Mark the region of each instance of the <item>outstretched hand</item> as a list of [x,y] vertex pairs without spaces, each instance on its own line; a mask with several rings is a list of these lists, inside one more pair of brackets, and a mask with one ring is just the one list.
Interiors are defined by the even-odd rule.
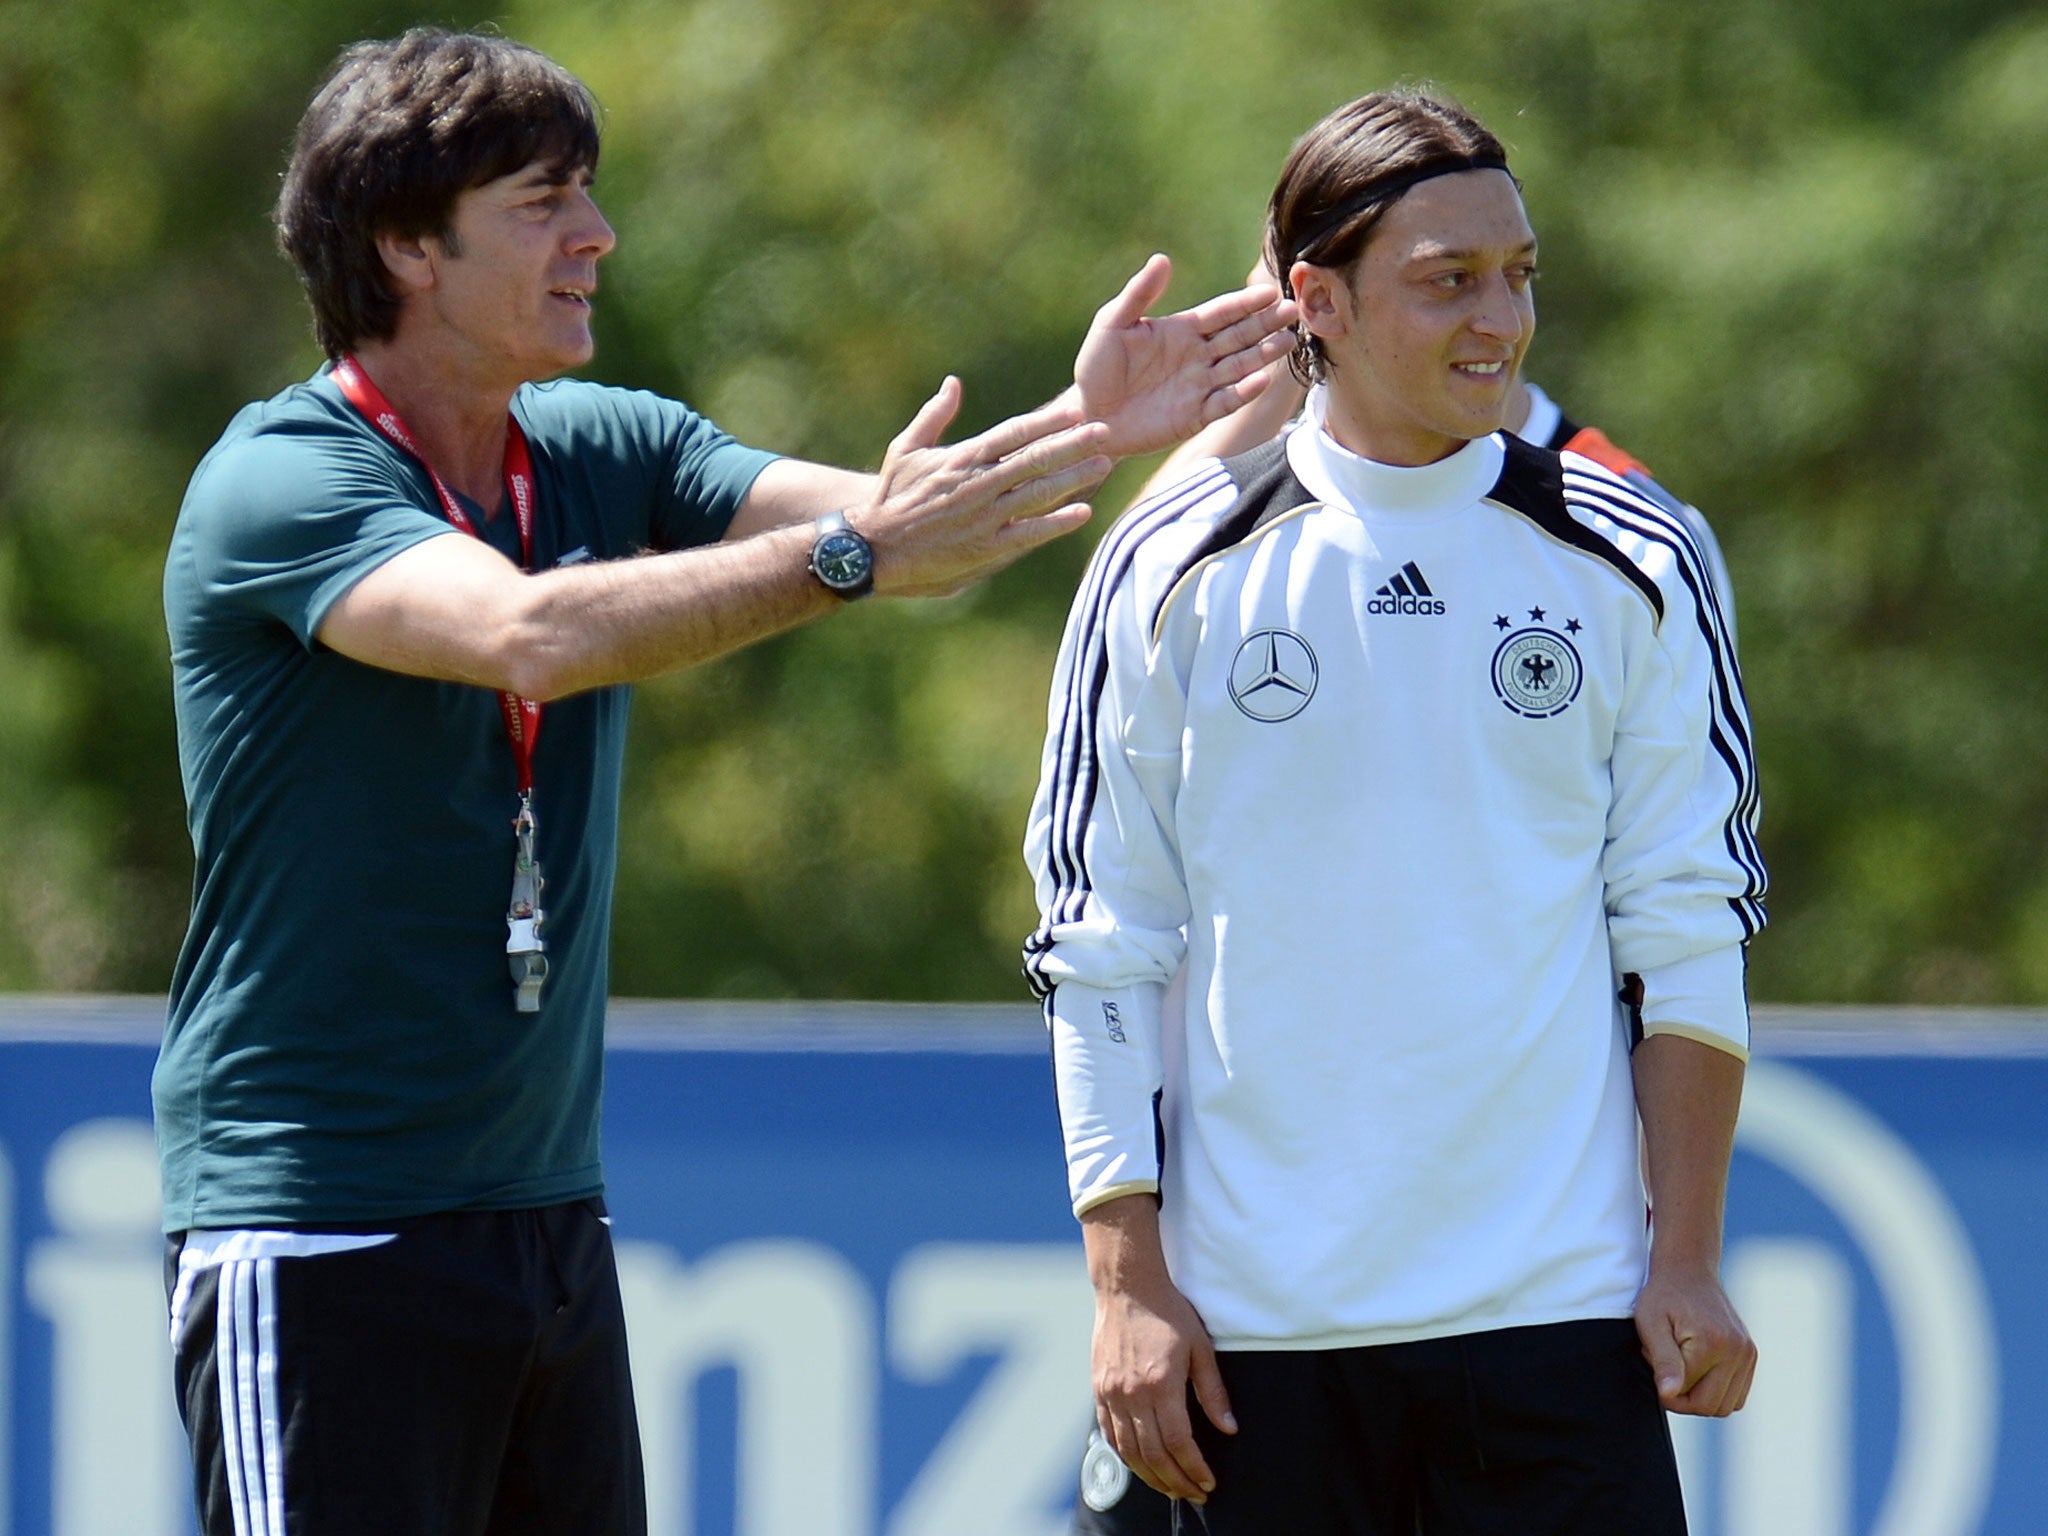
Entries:
[[1092,510],[1082,501],[1107,476],[1112,463],[1103,451],[1104,427],[1084,420],[1075,404],[1057,402],[1001,423],[961,443],[942,446],[939,439],[958,411],[962,393],[958,378],[948,377],[890,445],[869,506],[849,512],[849,523],[870,542],[875,554],[874,590],[887,595],[924,596],[954,593],[1011,563],[1029,550],[1085,524]]
[[1110,429],[1103,451],[1117,457],[1166,450],[1257,397],[1271,381],[1266,368],[1291,350],[1295,306],[1271,282],[1257,283],[1164,317],[1148,318],[1145,312],[1164,295],[1172,270],[1168,257],[1154,254],[1111,301],[1098,310],[1075,361],[1075,382],[1086,417]]

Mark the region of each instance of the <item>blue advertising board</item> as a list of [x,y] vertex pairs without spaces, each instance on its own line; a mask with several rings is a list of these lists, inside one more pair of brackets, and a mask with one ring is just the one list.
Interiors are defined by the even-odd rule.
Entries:
[[[1043,1036],[1030,1009],[617,1005],[609,1048],[605,1158],[631,1329],[655,1536],[1053,1536],[1064,1529],[1086,1428],[1089,1295],[1065,1198]],[[1673,1421],[1698,1536],[2039,1536],[2048,1499],[2048,1403],[2027,1387],[2048,1365],[2048,1015],[1761,1011],[1731,1187],[1726,1277],[1764,1355],[1750,1407],[1728,1422]],[[0,1536],[187,1536],[192,1528],[181,1439],[170,1394],[147,1086],[159,1009],[141,1000],[0,1000]]]

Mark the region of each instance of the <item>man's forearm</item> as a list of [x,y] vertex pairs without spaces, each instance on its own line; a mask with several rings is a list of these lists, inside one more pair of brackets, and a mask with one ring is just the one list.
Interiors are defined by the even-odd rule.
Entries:
[[525,617],[524,634],[507,647],[507,654],[526,657],[541,691],[528,697],[550,697],[653,676],[709,661],[845,606],[808,569],[813,532],[808,525],[769,531],[738,543],[582,566],[531,578],[536,589]]
[[878,485],[877,476],[785,457],[766,466],[757,477],[723,537],[730,544],[775,528],[811,523],[824,514],[866,505],[874,498]]
[[1731,1053],[1680,1035],[1660,1034],[1645,1037],[1634,1051],[1633,1068],[1637,1101],[1644,1132],[1649,1192],[1654,1220],[1652,1268],[1665,1263],[1717,1272],[1720,1262],[1727,1179],[1744,1076],[1744,1064]]
[[322,643],[346,656],[391,671],[480,685],[543,700],[702,662],[825,613],[841,603],[808,570],[811,531],[803,527],[778,530],[735,544],[560,568],[528,576],[488,545],[453,532],[408,548],[372,572],[331,608],[318,633]]
[[1109,1200],[1086,1211],[1081,1220],[1089,1277],[1098,1293],[1141,1293],[1170,1282],[1159,1227],[1159,1204],[1156,1194],[1134,1193]]

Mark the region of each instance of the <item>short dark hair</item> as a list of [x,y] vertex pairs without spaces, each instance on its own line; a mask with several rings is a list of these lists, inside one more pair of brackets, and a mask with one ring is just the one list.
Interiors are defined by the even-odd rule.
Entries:
[[381,235],[445,238],[460,193],[538,163],[565,177],[597,167],[600,109],[584,84],[537,51],[499,36],[416,27],[396,39],[356,43],[342,52],[302,118],[274,214],[280,248],[297,268],[312,307],[317,340],[330,357],[338,357],[365,340],[387,340],[395,333],[401,303],[375,244]]
[[[1466,169],[1485,162],[1506,170],[1506,152],[1499,140],[1460,105],[1418,89],[1400,88],[1365,95],[1331,112],[1295,142],[1269,202],[1266,242],[1268,259],[1288,296],[1293,296],[1288,272],[1297,260],[1342,271],[1357,262],[1379,222],[1408,188],[1434,172]],[[1299,326],[1290,368],[1305,385],[1324,377],[1321,343]]]

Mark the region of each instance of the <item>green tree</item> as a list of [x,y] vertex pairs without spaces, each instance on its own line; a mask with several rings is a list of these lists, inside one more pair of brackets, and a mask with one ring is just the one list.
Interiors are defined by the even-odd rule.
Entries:
[[[1328,107],[1389,79],[1430,79],[1468,101],[1508,139],[1546,250],[1535,373],[1579,417],[1598,421],[1712,517],[1732,562],[1763,765],[1776,928],[1754,951],[1755,991],[1776,1000],[2048,1001],[2048,687],[2028,663],[2048,640],[2039,480],[2048,373],[2036,287],[2048,264],[2048,22],[2015,0],[1847,0],[1828,8],[1755,0],[1684,11],[1642,0],[1481,0],[1457,9],[1309,1],[607,0],[570,9],[521,0],[495,19],[589,79],[611,114],[599,193],[623,238],[600,295],[600,377],[683,396],[750,441],[810,457],[868,465],[947,370],[967,381],[966,432],[1060,388],[1088,314],[1154,248],[1176,256],[1178,300],[1233,284],[1252,254],[1266,191],[1292,137]],[[183,480],[232,412],[316,365],[302,305],[265,222],[294,119],[337,47],[424,18],[384,4],[205,0],[0,0],[0,500],[0,986],[154,990],[168,980],[189,885],[157,583]],[[1036,768],[1052,649],[1092,532],[943,605],[876,605],[640,691],[613,972],[622,993],[914,997],[1016,997],[1015,946],[1034,916],[1016,845]],[[1102,495],[1099,530],[1143,475],[1129,466]]]

